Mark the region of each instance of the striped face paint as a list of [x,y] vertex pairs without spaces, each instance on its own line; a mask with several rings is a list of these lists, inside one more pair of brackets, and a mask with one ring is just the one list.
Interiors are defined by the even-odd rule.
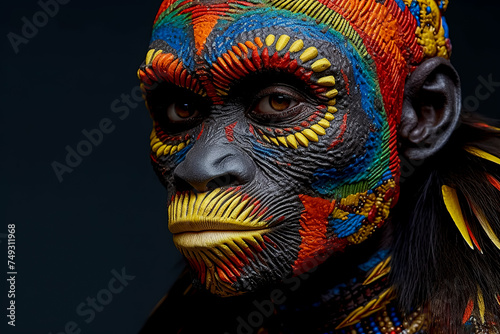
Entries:
[[138,72],[146,103],[153,119],[151,138],[151,156],[155,170],[170,194],[168,205],[169,229],[174,234],[174,243],[185,257],[196,275],[198,283],[213,293],[223,296],[236,295],[308,270],[320,264],[332,254],[349,250],[349,246],[364,241],[383,224],[398,196],[399,159],[397,153],[396,129],[400,116],[405,78],[425,57],[448,56],[450,47],[441,13],[446,7],[447,1],[358,0],[346,1],[307,0],[247,1],[177,1],[165,0],[156,18],[150,49]]

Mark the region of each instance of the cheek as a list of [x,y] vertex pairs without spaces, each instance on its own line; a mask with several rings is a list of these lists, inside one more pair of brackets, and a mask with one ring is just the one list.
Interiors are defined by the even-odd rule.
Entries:
[[316,198],[305,195],[299,195],[301,201],[305,208],[300,219],[300,235],[302,240],[297,259],[293,266],[294,274],[298,275],[313,268],[322,263],[332,254],[344,251],[347,246],[360,243],[365,240],[380,227],[388,217],[390,208],[396,196],[396,182],[389,176],[386,180],[381,180],[375,189],[353,194],[335,201],[331,201],[321,198]]
[[323,262],[333,253],[344,249],[347,243],[337,238],[329,238],[327,235],[329,227],[328,217],[334,209],[335,201],[331,202],[321,198],[315,198],[305,195],[299,195],[301,201],[304,206],[304,210],[301,216],[300,223],[300,235],[302,239],[298,256],[293,265],[293,271],[296,276],[315,267]]

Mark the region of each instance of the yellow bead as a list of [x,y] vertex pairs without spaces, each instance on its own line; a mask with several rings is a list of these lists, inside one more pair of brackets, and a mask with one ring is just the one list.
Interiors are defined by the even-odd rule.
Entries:
[[326,58],[322,58],[322,59],[315,61],[311,66],[312,70],[315,72],[320,72],[324,71],[330,67],[331,65],[331,63]]
[[292,134],[286,137],[286,138],[289,145],[295,149],[297,149],[298,146],[297,141],[294,135]]
[[313,130],[317,135],[321,135],[322,136],[326,134],[326,132],[324,128],[317,124],[315,124],[311,126],[311,130]]
[[[326,129],[327,128],[330,126],[330,123],[325,119],[321,119],[317,124]],[[325,117],[326,118],[326,114]]]
[[279,143],[276,138],[272,137],[270,137],[270,140],[277,146],[279,146]]
[[266,37],[265,42],[267,46],[271,46],[274,42],[275,40],[275,36],[271,34]]
[[319,79],[318,79],[317,83],[322,86],[329,86],[327,87],[334,86],[335,84],[335,80],[334,76],[328,76],[324,77],[323,77]]
[[325,113],[325,116],[324,116],[327,121],[331,121],[334,120],[335,116],[330,113]]
[[330,99],[338,95],[338,91],[337,89],[333,89],[325,93],[325,96]]
[[151,61],[156,50],[154,49],[150,49],[147,53],[145,62],[147,66]]
[[336,113],[338,111],[337,108],[336,108],[332,106],[328,106],[328,112],[332,113]]
[[286,147],[288,147],[287,142],[285,138],[286,137],[284,137],[280,136],[282,137],[277,137],[278,141],[283,145]]
[[333,100],[330,100],[326,103],[330,106],[332,106],[336,104],[336,99],[331,99]]
[[151,141],[150,144],[151,147],[157,143],[161,141],[159,139],[158,137],[154,137]]
[[158,157],[164,154],[163,153],[163,152],[166,146],[167,145],[162,145],[154,152],[156,152],[156,156]]
[[301,54],[300,59],[303,63],[304,63],[317,57],[318,53],[318,50],[314,47],[309,47]]
[[294,42],[293,42],[290,48],[289,49],[290,52],[294,53],[302,50],[304,46],[304,44],[302,40],[298,40]]
[[270,139],[265,135],[261,136],[263,137],[263,139],[270,143],[271,143]]
[[156,142],[152,147],[152,149],[155,153],[159,148],[159,147],[163,145],[164,144],[160,141]]
[[174,148],[173,146],[170,152],[170,155],[172,155],[176,153],[177,153],[178,149],[178,146],[174,146]]
[[275,47],[277,51],[280,51],[285,48],[288,43],[290,39],[290,36],[286,35],[281,35],[278,39]]
[[164,155],[169,155],[172,148],[172,145],[167,145],[169,146],[166,146],[163,152]]
[[306,129],[302,131],[302,133],[305,137],[311,141],[316,142],[318,141],[318,138],[315,132],[310,129]]
[[297,132],[299,133],[295,133],[295,137],[300,145],[305,146],[303,147],[308,147],[309,142],[307,138],[301,133]]
[[180,151],[187,145],[184,143],[180,143],[178,146],[178,151]]
[[156,51],[153,55],[151,61],[152,63],[156,57],[164,51],[161,50],[156,50]]

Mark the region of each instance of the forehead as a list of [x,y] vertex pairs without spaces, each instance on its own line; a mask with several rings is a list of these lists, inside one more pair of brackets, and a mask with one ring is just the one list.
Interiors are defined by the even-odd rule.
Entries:
[[368,54],[360,36],[343,17],[324,5],[317,1],[310,1],[309,5],[297,6],[292,2],[288,1],[293,7],[287,6],[285,1],[277,1],[286,4],[275,7],[272,2],[266,3],[260,1],[248,2],[235,0],[222,3],[190,1],[164,2],[156,18],[152,36],[152,47],[167,47],[169,52],[174,52],[183,62],[186,67],[194,71],[197,63],[206,63],[210,65],[219,57],[238,43],[263,44],[270,41],[266,38],[292,37],[290,44],[299,39],[309,40],[310,44],[320,45],[322,41],[344,48],[349,44],[351,51],[355,50],[365,58]]

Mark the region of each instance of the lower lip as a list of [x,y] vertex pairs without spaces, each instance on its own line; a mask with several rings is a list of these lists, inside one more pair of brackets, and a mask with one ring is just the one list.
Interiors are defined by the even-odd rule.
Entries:
[[239,230],[225,231],[218,230],[202,231],[178,233],[173,235],[174,244],[178,247],[185,248],[215,247],[228,242],[232,242],[240,240],[244,241],[247,238],[255,239],[255,237],[259,237],[269,231],[269,229],[262,229],[260,230],[253,230],[243,231]]

